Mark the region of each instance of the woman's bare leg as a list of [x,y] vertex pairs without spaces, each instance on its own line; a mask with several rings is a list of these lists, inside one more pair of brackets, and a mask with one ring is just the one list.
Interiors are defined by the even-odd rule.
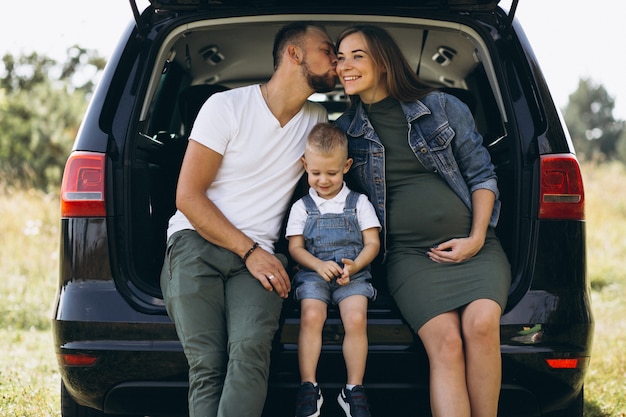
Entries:
[[461,324],[459,314],[456,310],[436,316],[425,324],[418,332],[428,355],[430,366],[430,398],[433,417],[470,417],[470,402],[466,382],[466,375],[464,349],[461,334]]
[[462,311],[462,326],[465,349],[465,356],[468,392],[470,400],[472,417],[496,417],[501,386],[501,375],[500,326],[501,308],[495,301],[484,299],[472,302]]

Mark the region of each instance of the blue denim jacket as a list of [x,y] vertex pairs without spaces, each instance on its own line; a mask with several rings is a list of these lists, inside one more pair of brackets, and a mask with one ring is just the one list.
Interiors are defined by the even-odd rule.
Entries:
[[[425,168],[433,172],[438,172],[471,211],[472,210],[471,193],[478,189],[488,189],[494,192],[496,199],[489,226],[495,227],[499,218],[500,206],[496,175],[489,153],[483,145],[482,137],[475,129],[474,119],[466,105],[454,96],[440,92],[435,92],[418,101],[400,103],[408,124],[409,144],[415,155]],[[384,228],[385,228],[385,168],[384,147],[373,128],[364,109],[361,102],[356,107],[352,107],[336,120],[336,124],[348,134],[349,155],[354,161],[348,177],[354,185],[368,195]]]

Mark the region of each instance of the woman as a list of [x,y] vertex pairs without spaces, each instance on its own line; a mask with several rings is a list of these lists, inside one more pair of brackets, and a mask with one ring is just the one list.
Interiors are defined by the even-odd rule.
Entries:
[[338,37],[338,76],[353,105],[336,122],[348,134],[350,155],[354,160],[351,176],[353,182],[370,196],[384,229],[387,278],[390,291],[402,313],[423,342],[430,361],[430,389],[432,415],[437,416],[496,416],[501,382],[500,318],[506,303],[510,282],[510,266],[494,231],[500,209],[495,171],[469,110],[460,100],[426,86],[413,72],[395,42],[385,30],[371,25],[358,25],[347,29]]

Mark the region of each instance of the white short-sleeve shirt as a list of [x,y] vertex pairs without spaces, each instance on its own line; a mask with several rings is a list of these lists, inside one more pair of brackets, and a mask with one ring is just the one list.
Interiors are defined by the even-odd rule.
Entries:
[[[262,96],[259,85],[252,85],[215,94],[208,99],[199,112],[189,138],[224,156],[216,176],[206,193],[232,224],[268,251],[273,252],[274,244],[279,236],[281,225],[295,187],[304,172],[301,161],[307,135],[315,124],[327,121],[327,111],[319,104],[307,101],[301,110],[283,127],[269,110]],[[182,212],[177,211],[169,222],[168,237],[177,231],[194,228]]]
[[[331,199],[324,199],[318,196],[317,192],[313,188],[309,188],[309,194],[315,203],[321,214],[330,213],[342,213],[344,209],[346,200],[351,190],[344,183],[342,189],[336,196]],[[371,228],[378,228],[380,231],[381,225],[376,215],[374,208],[366,195],[360,194],[356,206],[357,218],[361,231]],[[286,237],[304,234],[303,233],[307,217],[306,206],[301,198],[293,204],[290,212],[286,230]]]

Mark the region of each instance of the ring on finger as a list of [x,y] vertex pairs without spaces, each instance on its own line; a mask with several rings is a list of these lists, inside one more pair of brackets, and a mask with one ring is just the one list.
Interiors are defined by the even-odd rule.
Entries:
[[268,278],[269,281],[270,279],[270,281],[274,279],[276,277],[274,275],[270,275],[266,278]]

